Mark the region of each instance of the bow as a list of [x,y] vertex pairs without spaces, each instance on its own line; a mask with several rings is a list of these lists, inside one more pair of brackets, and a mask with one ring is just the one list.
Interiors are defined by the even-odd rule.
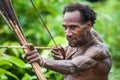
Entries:
[[39,18],[42,22],[47,31],[50,36],[51,39],[57,48],[58,48],[58,47],[53,37],[48,28],[43,19],[38,10],[34,4],[32,0],[30,0],[30,1],[34,8]]
[[[20,25],[16,16],[14,10],[10,1],[11,0],[0,0],[0,12],[2,16],[7,23],[14,33],[20,44],[22,47],[24,44],[28,44],[28,43],[24,35]],[[44,77],[40,67],[38,64],[38,63],[35,62],[31,64],[37,76],[38,80],[46,80],[45,77]],[[24,48],[25,53],[26,52],[30,50],[35,48],[31,46],[32,47]]]

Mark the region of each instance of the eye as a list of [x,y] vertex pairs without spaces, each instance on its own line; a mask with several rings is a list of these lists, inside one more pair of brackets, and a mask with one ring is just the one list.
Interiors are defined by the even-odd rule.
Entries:
[[66,31],[67,27],[67,26],[63,25],[63,27]]
[[71,25],[71,29],[75,29],[77,27],[75,25]]

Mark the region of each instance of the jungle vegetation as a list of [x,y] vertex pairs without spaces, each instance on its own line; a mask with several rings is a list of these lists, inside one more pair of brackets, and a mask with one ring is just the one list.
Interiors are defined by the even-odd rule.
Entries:
[[[75,2],[75,1],[90,5],[96,12],[97,14],[97,18],[96,22],[94,26],[94,29],[100,34],[111,53],[113,61],[112,64],[112,68],[109,75],[109,80],[120,80],[120,43],[119,45],[120,37],[120,11],[120,0],[33,0],[41,15],[53,36],[58,45],[63,46],[67,45],[67,40],[66,42],[65,37],[62,26],[62,21],[63,13],[62,15],[63,7],[70,2]],[[17,16],[21,25],[25,35],[29,43],[33,43],[36,46],[53,47],[54,45],[50,38],[48,33],[42,23],[39,19],[34,9],[29,0],[11,0]],[[21,49],[6,49],[0,48],[0,80],[36,80],[36,77],[32,68],[30,64],[26,64],[28,63],[23,59],[22,58],[22,54],[25,52]],[[19,44],[16,38],[13,33],[5,22],[1,15],[0,16],[0,45],[3,46],[19,46]],[[60,74],[51,70],[50,70],[43,68],[42,69],[47,80],[62,80],[63,76]],[[50,50],[38,50],[40,54],[40,56],[45,57],[52,59],[51,55]]]

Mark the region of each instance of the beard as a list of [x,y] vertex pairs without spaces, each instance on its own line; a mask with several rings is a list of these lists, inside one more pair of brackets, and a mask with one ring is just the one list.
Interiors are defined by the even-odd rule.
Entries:
[[72,39],[74,40],[68,41],[68,42],[71,47],[75,47],[79,46],[80,41],[76,40],[77,39]]
[[73,36],[74,37],[68,38],[67,37],[68,42],[71,47],[76,47],[80,45],[81,43],[81,38],[79,38],[81,37],[77,38]]
[[72,36],[67,38],[68,42],[71,47],[76,47],[85,45],[87,41],[88,34],[86,33],[81,34],[79,37]]

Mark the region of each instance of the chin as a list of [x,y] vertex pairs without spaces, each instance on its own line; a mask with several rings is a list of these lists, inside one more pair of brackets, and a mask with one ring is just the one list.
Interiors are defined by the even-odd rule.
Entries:
[[72,47],[78,47],[79,46],[79,42],[74,43],[73,44],[71,43],[68,44]]
[[77,47],[77,45],[73,44],[68,44],[72,47]]

